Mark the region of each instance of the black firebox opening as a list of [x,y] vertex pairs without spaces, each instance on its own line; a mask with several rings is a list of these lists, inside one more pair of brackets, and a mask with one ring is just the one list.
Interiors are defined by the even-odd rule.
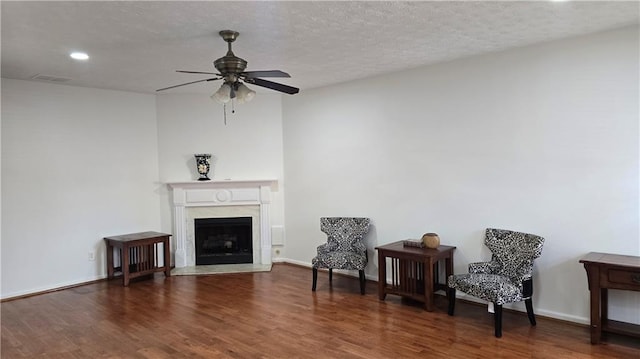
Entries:
[[195,219],[195,265],[225,264],[240,263],[253,263],[252,232],[252,217],[229,217],[227,218],[211,218]]

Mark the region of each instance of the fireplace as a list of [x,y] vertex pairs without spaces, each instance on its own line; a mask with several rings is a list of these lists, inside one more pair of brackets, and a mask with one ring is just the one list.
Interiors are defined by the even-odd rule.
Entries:
[[[251,218],[250,234],[252,261],[248,262],[256,266],[270,266],[272,262],[271,257],[271,224],[269,212],[271,200],[271,190],[277,190],[277,180],[248,180],[242,181],[208,181],[174,182],[168,184],[172,188],[174,216],[174,237],[175,243],[174,262],[176,268],[196,267],[196,238],[195,221],[202,219],[212,219],[237,218],[246,217]],[[214,240],[206,245],[207,249],[218,246]]]
[[195,235],[195,265],[224,264],[253,263],[252,234],[252,217],[227,217],[225,218],[202,218],[194,219]]

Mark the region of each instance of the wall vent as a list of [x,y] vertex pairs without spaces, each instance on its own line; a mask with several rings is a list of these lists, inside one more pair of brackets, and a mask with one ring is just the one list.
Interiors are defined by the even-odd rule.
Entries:
[[49,82],[62,83],[70,81],[72,79],[66,78],[53,76],[38,74],[30,78],[33,80],[45,81]]

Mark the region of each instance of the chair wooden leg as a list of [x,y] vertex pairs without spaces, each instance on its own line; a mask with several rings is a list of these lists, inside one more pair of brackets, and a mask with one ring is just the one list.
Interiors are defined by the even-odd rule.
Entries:
[[312,287],[312,291],[316,291],[317,277],[318,272],[317,268],[312,268],[313,276]]
[[332,283],[332,279],[333,269],[331,268],[329,268],[329,282]]
[[456,289],[454,288],[449,288],[448,293],[448,298],[449,302],[448,309],[448,315],[452,316],[454,315],[455,307]]
[[494,303],[494,309],[495,329],[495,337],[501,338],[502,334],[502,305],[499,305]]
[[365,293],[366,279],[365,275],[364,270],[359,270],[359,275],[361,294],[364,295]]
[[534,313],[532,303],[532,299],[530,298],[525,300],[525,303],[527,311],[528,317],[532,326],[535,326],[536,324],[535,314]]

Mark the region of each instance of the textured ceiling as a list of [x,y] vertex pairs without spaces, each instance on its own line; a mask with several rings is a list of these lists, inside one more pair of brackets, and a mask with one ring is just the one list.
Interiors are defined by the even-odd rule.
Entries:
[[[215,71],[211,62],[226,53],[226,43],[216,34],[223,29],[239,30],[240,36],[233,46],[235,54],[249,62],[247,70],[263,70],[280,69],[291,74],[292,78],[277,81],[304,89],[313,88],[459,58],[635,24],[639,23],[639,2],[550,2],[546,1],[524,2],[324,2],[206,2],[175,1],[155,2],[104,2],[82,1],[57,2],[1,1],[1,77],[28,80],[37,74],[70,79],[66,84],[155,94],[155,89],[203,78],[199,75],[175,73],[176,70]],[[210,93],[219,86],[205,82],[168,91]],[[76,62],[67,55],[74,50],[83,50],[92,57],[86,62]]]

